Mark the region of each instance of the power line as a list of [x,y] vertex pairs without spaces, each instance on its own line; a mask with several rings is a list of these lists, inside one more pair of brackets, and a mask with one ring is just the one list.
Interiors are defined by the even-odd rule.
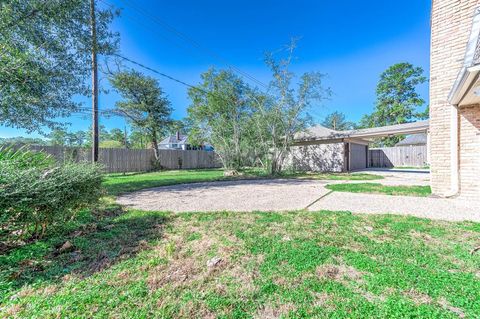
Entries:
[[[128,6],[144,16],[145,16],[165,30],[173,34],[184,41],[189,43],[199,50],[205,53],[216,60],[227,65],[231,69],[242,76],[250,80],[258,85],[268,89],[268,86],[253,76],[233,65],[227,61],[227,60],[216,53],[214,51],[203,46],[198,42],[186,34],[179,31],[172,26],[167,23],[159,18],[155,16],[150,14],[143,9],[133,4],[129,1],[121,0],[123,2]],[[111,7],[115,6],[105,0],[99,0]]]
[[185,86],[193,89],[198,90],[206,94],[211,94],[213,93],[204,90],[193,85],[187,83],[181,80],[175,78],[162,72],[158,71],[139,62],[137,62],[131,59],[126,57],[119,54],[114,53],[113,55],[127,61],[140,67],[148,70],[161,76],[181,84]]
[[[159,32],[156,31],[156,29],[151,29],[151,27],[146,24],[140,19],[135,16],[131,16],[124,14],[121,16],[127,18],[136,23],[142,26],[149,31],[159,37],[177,47],[183,50],[187,51],[189,50],[186,46],[181,45],[176,41],[174,41],[168,37]],[[102,4],[106,6],[110,9],[114,9],[115,5],[108,2],[104,0],[100,0]]]
[[[195,86],[190,84],[171,76],[138,62],[126,57],[119,54],[114,53],[113,55],[118,57],[129,62],[154,73],[171,80],[183,85],[187,87],[198,91],[203,93],[207,95],[210,95],[223,100],[228,103],[232,102],[230,101],[224,97],[219,95],[214,92],[211,92]],[[111,111],[113,115],[118,115],[118,113],[114,110],[108,110]],[[254,99],[257,99],[252,95],[248,93],[247,94],[247,95]]]

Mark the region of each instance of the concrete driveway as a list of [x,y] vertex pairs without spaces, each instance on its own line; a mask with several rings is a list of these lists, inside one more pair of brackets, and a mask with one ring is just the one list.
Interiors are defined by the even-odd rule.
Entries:
[[[426,186],[430,185],[430,174],[429,170],[421,169],[399,169],[377,168],[370,168],[362,170],[357,171],[354,173],[365,173],[379,175],[385,178],[381,180],[371,181],[372,182],[377,182],[386,185],[403,185],[407,186],[412,185],[417,185]],[[369,182],[367,181],[357,181],[360,182]],[[351,181],[345,181],[348,182],[353,182]]]
[[296,179],[254,180],[245,180],[184,184],[147,189],[122,195],[117,198],[118,203],[130,207],[145,210],[184,212],[238,211],[242,212],[261,211],[288,211],[306,209],[313,211],[325,210],[344,211],[366,214],[391,214],[409,215],[440,220],[459,221],[465,220],[480,221],[480,202],[464,201],[457,199],[448,199],[351,193],[330,192],[324,185],[335,183],[371,182],[389,185],[429,185],[429,173],[424,171],[384,170],[376,171],[368,170],[368,172],[382,175],[385,179],[369,181],[341,181]]

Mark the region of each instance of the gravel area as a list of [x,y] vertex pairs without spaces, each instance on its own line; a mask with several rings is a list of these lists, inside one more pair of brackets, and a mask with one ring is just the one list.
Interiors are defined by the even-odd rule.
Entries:
[[283,211],[303,209],[329,191],[323,187],[324,183],[318,181],[299,179],[277,179],[273,180],[253,180],[195,183],[153,188],[122,195],[117,198],[117,202],[123,205],[144,210],[170,211],[177,212],[212,211],[266,211]]
[[332,192],[308,208],[312,211],[324,210],[343,211],[350,211],[355,213],[370,214],[387,214],[410,215],[423,218],[451,221],[464,221],[466,220],[480,222],[480,202],[462,200],[460,199],[450,199],[426,197],[397,196],[357,193],[337,192]]
[[453,221],[459,221],[468,220],[480,222],[480,202],[428,197],[396,196],[359,193],[335,192],[330,193],[324,186],[328,184],[339,183],[370,182],[388,185],[429,185],[429,171],[404,171],[380,170],[376,171],[368,170],[368,173],[383,175],[386,179],[370,181],[346,181],[295,179],[255,180],[246,180],[184,184],[147,189],[119,196],[116,200],[121,204],[129,207],[148,210],[180,212],[223,211],[239,211],[243,212],[260,211],[286,211],[304,209],[315,211],[321,210],[344,211],[367,214],[389,214],[410,215],[425,218]]

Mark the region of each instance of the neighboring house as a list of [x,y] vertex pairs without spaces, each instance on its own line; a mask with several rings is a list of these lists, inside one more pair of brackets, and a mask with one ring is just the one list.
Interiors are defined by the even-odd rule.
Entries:
[[433,193],[440,196],[453,196],[457,195],[480,198],[480,179],[477,174],[480,164],[480,84],[479,80],[480,66],[480,44],[479,40],[480,30],[480,0],[432,0],[431,31],[430,112],[431,185]]
[[162,140],[159,144],[159,148],[162,149],[171,149],[182,150],[186,150],[190,147],[187,141],[188,139],[189,138],[185,135],[180,134],[180,132],[176,132],[176,134],[174,135],[169,136]]
[[396,146],[418,146],[427,145],[427,136],[426,132],[421,134],[414,134],[406,136],[404,139],[399,142],[394,145]]
[[377,138],[395,135],[424,134],[428,131],[429,125],[429,120],[374,128],[341,131],[337,131],[329,129],[319,125],[313,127],[302,133],[295,135],[295,142],[286,161],[285,165],[298,170],[313,171],[318,171],[343,172],[364,169],[369,166],[368,150],[368,146],[371,141]]
[[188,143],[188,136],[180,134],[181,133],[177,131],[175,135],[171,135],[164,139],[159,143],[159,149],[186,150],[199,150],[212,151],[214,150],[212,146],[206,143],[200,146],[193,146]]

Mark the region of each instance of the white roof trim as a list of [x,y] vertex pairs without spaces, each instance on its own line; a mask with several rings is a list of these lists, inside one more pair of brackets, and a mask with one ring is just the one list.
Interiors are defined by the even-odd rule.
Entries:
[[330,140],[350,138],[356,138],[365,139],[398,135],[404,135],[422,133],[426,133],[429,128],[429,120],[420,121],[409,123],[399,124],[380,127],[362,129],[343,131],[326,132],[320,135],[300,135],[295,139],[297,142],[302,141],[313,141]]
[[450,93],[449,94],[448,101],[453,105],[459,105],[464,97],[475,83],[478,77],[479,70],[477,67],[480,63],[479,59],[480,49],[480,8],[476,8],[473,18],[472,27],[465,54],[463,66],[459,73]]

